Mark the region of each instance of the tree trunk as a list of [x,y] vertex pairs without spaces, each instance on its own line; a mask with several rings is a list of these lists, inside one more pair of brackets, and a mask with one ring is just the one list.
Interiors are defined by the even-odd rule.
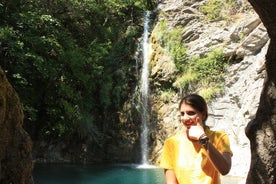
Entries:
[[256,118],[249,123],[246,128],[246,134],[250,141],[251,147],[251,164],[249,172],[247,176],[246,184],[275,184],[276,182],[276,41],[276,18],[275,14],[276,10],[276,0],[249,0],[254,9],[258,14],[263,23],[267,30],[268,34],[270,38],[270,44],[267,52],[265,65],[266,69],[266,77],[264,83],[263,88],[260,99],[260,103],[256,114]]

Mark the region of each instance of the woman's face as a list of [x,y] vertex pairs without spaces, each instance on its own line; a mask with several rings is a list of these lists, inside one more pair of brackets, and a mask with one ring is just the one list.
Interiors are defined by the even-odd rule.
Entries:
[[180,107],[180,119],[184,126],[189,129],[191,126],[195,126],[199,124],[199,125],[203,127],[203,123],[202,125],[203,120],[205,117],[205,115],[201,113],[192,107],[192,106],[185,103],[183,103]]

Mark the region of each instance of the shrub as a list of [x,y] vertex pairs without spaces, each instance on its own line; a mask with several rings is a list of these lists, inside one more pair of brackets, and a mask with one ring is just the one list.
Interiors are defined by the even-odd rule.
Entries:
[[182,42],[182,35],[183,27],[179,26],[173,28],[169,28],[166,21],[161,21],[157,27],[156,33],[155,35],[160,44],[165,50],[172,58],[178,70],[182,71],[183,70],[183,66],[187,59],[187,47]]
[[209,21],[217,21],[227,19],[230,17],[227,15],[231,15],[237,12],[239,7],[239,5],[237,1],[235,0],[225,0],[227,1],[219,0],[208,0],[206,4],[205,5],[200,7],[200,11],[201,11],[206,15],[206,19]]
[[208,100],[209,100],[217,94],[219,94],[222,89],[224,82],[225,70],[228,65],[228,60],[224,56],[222,50],[215,50],[204,57],[197,57],[191,58],[188,62],[184,71],[176,80],[172,85],[177,88],[180,92],[182,94],[192,91],[196,91],[201,94]]
[[181,92],[179,93],[183,93],[183,92],[188,90],[190,84],[194,81],[196,77],[195,74],[190,71],[183,73],[180,77],[179,76],[173,84],[173,87],[175,87]]
[[173,97],[175,94],[175,93],[172,89],[168,89],[164,91],[159,92],[161,93],[160,96],[161,100],[165,102],[166,103],[170,101]]
[[191,62],[191,69],[196,76],[196,80],[197,89],[203,93],[206,95],[206,98],[211,99],[211,96],[212,97],[220,92],[223,86],[224,82],[225,71],[228,65],[228,61],[224,56],[222,50],[216,49],[218,50],[214,50],[209,54],[207,56],[202,58],[198,57],[192,59]]

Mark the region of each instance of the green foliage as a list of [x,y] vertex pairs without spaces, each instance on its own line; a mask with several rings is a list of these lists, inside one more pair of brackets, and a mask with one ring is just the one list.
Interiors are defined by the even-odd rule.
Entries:
[[215,86],[205,86],[205,88],[203,88],[199,91],[199,95],[201,95],[207,102],[212,100],[214,96],[214,95],[219,94],[221,89]]
[[[154,0],[139,0],[141,1],[133,0],[105,0],[107,1],[103,1],[109,6],[114,8],[115,7],[128,7],[132,5],[136,6],[144,10],[154,10],[154,6],[155,4]],[[117,13],[121,13],[123,12],[119,12]]]
[[235,0],[225,0],[227,1],[221,0],[208,0],[206,4],[200,7],[200,10],[206,15],[206,19],[210,21],[217,21],[225,19],[228,19],[230,15],[236,12],[238,7],[239,6],[237,1]]
[[159,92],[162,94],[160,94],[160,98],[163,102],[167,103],[172,99],[175,94],[175,91],[172,89],[168,89],[164,91]]
[[139,25],[145,6],[146,1],[131,1],[118,0],[97,1],[87,0],[81,1],[73,0],[47,1],[43,0],[29,1],[13,1],[3,0],[0,4],[0,38],[1,66],[5,71],[10,82],[19,94],[25,116],[23,124],[34,140],[47,138],[52,139],[66,135],[77,135],[81,138],[89,138],[99,144],[104,128],[110,123],[114,124],[111,117],[105,115],[111,113],[116,113],[122,104],[124,98],[128,95],[126,89],[132,79],[128,76],[136,68],[131,68],[133,61],[132,55],[137,37],[141,36],[141,29]]
[[88,137],[91,139],[100,146],[102,146],[103,142],[104,135],[103,132],[102,133],[96,125],[95,125],[93,116],[87,113],[83,113],[83,115],[79,118],[78,123],[77,123],[75,128],[76,128],[78,136],[82,139],[84,139]]
[[204,13],[206,14],[207,18],[207,20],[214,21],[220,20],[224,17],[223,16],[221,12],[223,5],[224,2],[221,0],[208,0],[206,5],[201,7],[200,10]]
[[198,78],[208,80],[206,81],[216,82],[222,78],[223,78],[224,74],[225,66],[226,63],[223,61],[225,61],[223,52],[220,50],[214,50],[210,53],[209,53],[207,57],[199,58],[201,57],[196,57],[192,58],[191,63],[192,69],[193,67],[193,72],[195,72]]
[[206,57],[205,58],[201,58],[197,57],[192,60],[192,64],[194,72],[195,72],[199,82],[197,82],[197,83],[199,87],[199,93],[203,95],[208,100],[215,96],[215,95],[219,94],[222,89],[224,83],[225,71],[228,65],[228,59],[224,57],[223,51],[219,49],[215,49]]
[[[182,42],[182,34],[183,28],[179,27],[172,28],[170,29],[165,21],[161,21],[156,30],[154,35],[160,44],[169,54],[173,59],[177,68],[178,68],[180,74],[175,81],[171,87],[178,89],[181,94],[198,89],[201,94],[208,100],[212,97],[220,92],[223,83],[225,70],[227,62],[222,51],[218,49],[212,52],[204,57],[195,57],[188,59],[186,54],[187,50],[185,46]],[[162,92],[162,98],[166,101],[170,94],[170,90]]]
[[224,83],[225,70],[228,65],[228,60],[224,56],[222,50],[216,49],[204,57],[194,57],[189,60],[185,68],[185,70],[177,79],[174,83],[173,86],[177,88],[181,93],[185,93],[191,91],[193,91],[197,89],[199,94],[200,94],[206,98],[206,100],[210,100],[212,98],[216,95],[220,93],[221,90]]
[[173,59],[178,70],[179,69],[181,72],[183,69],[185,61],[186,63],[187,56],[186,51],[187,53],[187,48],[182,42],[182,34],[183,28],[180,26],[173,28],[169,28],[166,21],[161,21],[157,28],[156,33],[156,39],[160,41],[161,46],[165,48],[165,49]]
[[196,74],[191,71],[192,70],[187,70],[187,71],[183,73],[183,74],[179,76],[173,84],[173,87],[177,88],[178,90],[179,88],[180,93],[181,93],[188,90],[190,85],[196,78]]

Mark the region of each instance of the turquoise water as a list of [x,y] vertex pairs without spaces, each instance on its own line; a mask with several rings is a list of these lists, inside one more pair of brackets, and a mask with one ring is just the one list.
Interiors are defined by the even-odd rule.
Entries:
[[[97,165],[61,164],[35,164],[33,175],[35,184],[165,184],[165,179],[163,170],[159,168],[153,167],[148,167],[144,166],[132,164],[126,165],[121,164],[115,165]],[[241,181],[245,178],[240,177],[230,176],[223,176],[221,184],[241,184],[246,182]]]
[[98,184],[164,184],[165,180],[163,170],[158,168],[138,168],[138,165],[85,165],[47,164],[35,164],[33,175],[35,184]]

